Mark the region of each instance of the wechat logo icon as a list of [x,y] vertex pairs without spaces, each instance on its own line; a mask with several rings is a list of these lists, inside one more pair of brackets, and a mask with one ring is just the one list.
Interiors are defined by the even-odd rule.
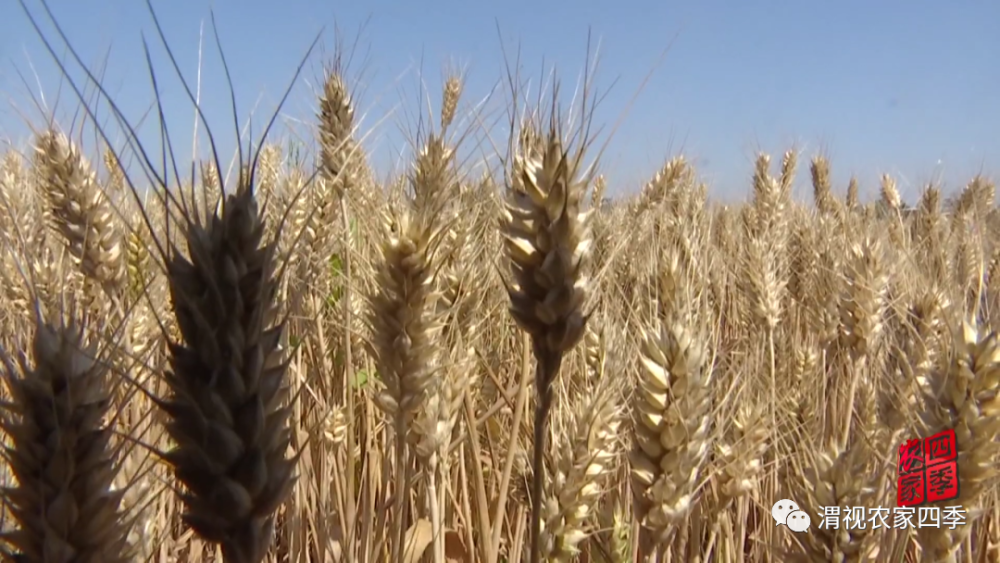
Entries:
[[776,501],[772,508],[772,516],[777,525],[785,525],[792,531],[797,533],[807,531],[811,525],[811,520],[809,515],[805,512],[801,510],[797,503],[787,499]]

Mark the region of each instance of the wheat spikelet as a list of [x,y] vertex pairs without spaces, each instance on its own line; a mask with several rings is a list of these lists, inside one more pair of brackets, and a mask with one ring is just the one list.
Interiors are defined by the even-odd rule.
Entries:
[[782,298],[787,282],[781,278],[777,268],[776,250],[770,240],[763,237],[752,237],[747,244],[747,256],[743,270],[746,274],[747,291],[751,298],[753,319],[770,330],[775,330],[781,319],[783,303]]
[[661,237],[666,239],[660,245],[658,255],[658,271],[655,275],[657,316],[661,318],[668,317],[674,314],[682,314],[681,310],[686,310],[691,296],[686,293],[687,288],[686,263],[682,250],[678,248],[679,237],[668,236]]
[[692,170],[684,157],[679,156],[667,161],[664,165],[643,188],[640,197],[640,209],[645,210],[658,205],[664,204],[670,209],[674,209],[679,200],[683,187],[692,180]]
[[270,143],[263,146],[260,150],[258,160],[258,171],[256,176],[258,193],[262,199],[272,195],[277,188],[281,174],[281,168],[283,156],[283,152],[280,146]]
[[153,274],[151,266],[151,256],[149,252],[149,243],[143,235],[144,231],[137,231],[128,232],[124,239],[126,272],[128,283],[129,296],[133,299],[137,299],[141,296]]
[[756,160],[753,181],[753,195],[752,210],[754,214],[753,220],[749,224],[751,237],[769,237],[778,247],[779,255],[785,242],[787,223],[786,211],[788,207],[790,195],[779,182],[769,174],[770,160],[769,155],[760,154]]
[[807,390],[813,387],[813,380],[818,370],[820,362],[820,353],[815,344],[807,340],[794,345],[790,370],[790,390],[783,396],[787,411],[799,424],[807,424],[811,422],[816,422],[813,404],[809,401],[810,397]]
[[993,251],[986,269],[986,281],[987,289],[995,294],[1000,290],[1000,246],[997,246]]
[[978,173],[971,181],[970,185],[977,196],[977,201],[979,209],[984,213],[995,206],[996,198],[996,188],[995,183]]
[[793,223],[788,249],[789,253],[789,277],[787,287],[789,295],[796,302],[807,309],[813,305],[813,280],[817,278],[820,258],[818,252],[820,234],[807,221],[803,220]]
[[472,381],[471,372],[474,362],[472,351],[458,349],[455,353],[448,366],[441,370],[429,385],[426,393],[427,397],[413,424],[414,433],[417,437],[415,448],[418,458],[424,461],[431,470],[435,470],[444,456],[445,451],[450,443],[454,429],[457,423],[460,403],[464,398],[463,394]]
[[262,204],[262,209],[267,229],[264,235],[269,239],[274,238],[284,210],[277,205],[278,190],[280,186],[281,169],[283,162],[283,152],[281,147],[272,143],[268,143],[260,148],[257,164],[257,171],[255,178],[257,197]]
[[941,206],[941,194],[938,188],[928,185],[922,194],[918,207],[917,218],[913,227],[913,238],[918,244],[924,255],[928,271],[928,276],[932,279],[941,281],[950,280],[952,275],[953,258],[948,247],[948,235],[947,222]]
[[788,150],[784,154],[782,159],[780,176],[779,181],[780,190],[785,194],[784,197],[790,197],[798,164],[798,155],[796,151],[792,150]]
[[[448,145],[441,136],[431,134],[418,153],[410,180],[410,184],[414,192],[413,205],[418,212],[431,216],[455,211],[447,208],[458,194],[458,179],[454,169],[454,148]],[[451,223],[452,217],[441,217],[441,223]]]
[[408,210],[403,210],[385,224],[386,236],[381,249],[382,258],[377,270],[376,292],[369,298],[371,303],[368,320],[373,336],[370,352],[375,359],[387,390],[380,396],[381,406],[391,417],[400,416],[409,423],[422,405],[440,362],[442,353],[439,338],[443,325],[438,305],[441,298],[436,279],[440,260],[439,248],[443,235],[440,226],[416,219]]
[[[78,285],[72,275],[73,273],[65,270],[63,254],[56,250],[46,247],[40,254],[32,258],[31,265],[33,284],[32,292],[43,305],[54,310],[58,304],[63,293],[68,293],[70,288],[76,289]],[[27,310],[31,308],[30,297],[23,304]]]
[[[14,195],[14,188],[29,185],[29,176],[24,164],[23,158],[17,151],[11,150],[6,150],[0,160],[0,183],[3,187],[5,197],[9,198]],[[13,202],[15,200],[8,199],[7,201]]]
[[[374,359],[386,389],[378,396],[379,405],[392,422],[396,443],[396,486],[400,488],[396,498],[393,548],[397,558],[403,556],[406,497],[411,477],[406,455],[406,442],[413,441],[421,462],[432,467],[436,487],[437,455],[451,430],[440,426],[438,422],[450,423],[456,399],[438,391],[454,391],[453,387],[442,381],[441,374],[444,351],[441,335],[445,321],[440,306],[441,294],[438,281],[441,261],[440,247],[445,233],[438,223],[426,215],[415,216],[408,200],[407,208],[395,211],[385,224],[380,260],[377,265],[376,284],[370,297],[368,320],[372,336],[368,352]],[[434,408],[425,418],[418,418],[430,402]],[[440,521],[435,514],[431,521],[436,533]],[[436,494],[432,493],[431,508],[436,506]]]
[[[479,320],[473,310],[485,284],[477,267],[471,229],[475,227],[472,218],[460,216],[460,205],[469,201],[461,192],[461,183],[454,160],[455,148],[445,142],[442,135],[431,134],[416,157],[410,181],[414,196],[411,203],[415,211],[430,228],[441,233],[434,259],[437,309],[433,319],[444,345],[440,347],[442,367],[428,385],[426,400],[414,423],[413,429],[416,436],[415,450],[418,458],[433,475],[429,488],[428,498],[435,535],[434,548],[439,560],[443,555],[444,546],[439,535],[443,527],[440,511],[444,496],[435,498],[439,476],[447,477],[450,461],[447,449],[458,422],[460,407],[467,391],[475,382],[475,350],[473,345]],[[445,85],[443,109],[453,112],[461,92],[461,84],[450,80]],[[444,128],[450,123],[450,119],[442,123]]]
[[[458,196],[463,200],[451,210],[447,227],[447,242],[445,246],[448,252],[442,272],[442,305],[449,316],[444,332],[451,345],[472,346],[480,338],[479,329],[484,320],[478,313],[477,308],[486,297],[491,281],[482,258],[483,249],[478,245],[484,235],[481,231],[485,222],[480,219],[481,207],[476,214],[469,194]],[[467,213],[455,214],[459,208],[470,209]],[[462,202],[468,202],[463,207]]]
[[2,491],[3,501],[19,528],[2,535],[12,551],[4,554],[8,560],[47,563],[113,563],[130,561],[125,549],[128,529],[118,511],[123,491],[110,490],[117,470],[109,445],[111,430],[104,422],[110,403],[106,364],[95,356],[97,349],[85,344],[82,327],[73,322],[55,325],[38,320],[32,345],[33,365],[22,357],[17,366],[7,352],[2,354],[5,383],[12,401],[3,405],[4,415],[0,425],[12,442],[4,457],[18,484]]
[[[297,286],[299,281],[310,278],[310,271],[301,267],[304,262],[308,264],[304,257],[312,255],[315,251],[317,236],[315,217],[312,213],[313,205],[312,191],[303,191],[306,181],[304,172],[296,167],[281,177],[279,191],[289,197],[282,203],[289,208],[287,222],[288,226],[279,240],[279,255],[288,262],[288,270],[298,277],[291,283]],[[297,194],[303,194],[295,200],[290,199]],[[317,186],[324,182],[320,180],[313,184]]]
[[584,335],[584,358],[586,369],[587,379],[593,381],[599,381],[605,378],[605,373],[607,358],[607,346],[605,334],[594,325],[598,324],[591,321],[587,325]]
[[166,262],[167,280],[182,341],[170,343],[170,369],[164,376],[171,393],[159,402],[169,418],[166,429],[176,446],[164,455],[184,488],[179,494],[184,506],[183,520],[204,540],[219,544],[227,563],[260,563],[272,542],[274,513],[292,487],[295,460],[285,459],[289,444],[286,368],[279,342],[283,325],[275,324],[277,280],[275,275],[274,244],[262,244],[263,226],[252,189],[241,175],[238,191],[227,197],[209,224],[190,223],[185,235],[190,257],[174,253]]
[[954,205],[953,219],[960,221],[967,215],[971,214],[981,220],[994,205],[995,199],[995,186],[982,176],[977,175],[964,188]]
[[976,227],[977,221],[971,216],[966,216],[965,218],[957,221],[961,227],[956,229],[955,237],[958,244],[955,266],[955,279],[959,289],[967,299],[971,309],[975,307],[985,278],[986,268],[983,243]]
[[200,164],[200,179],[202,191],[202,197],[193,200],[202,202],[200,211],[205,214],[206,218],[211,217],[213,212],[218,206],[224,194],[224,185],[215,161],[210,158]]
[[922,193],[918,205],[918,213],[917,220],[914,225],[915,234],[914,238],[924,244],[929,244],[940,235],[943,224],[941,212],[941,191],[932,185],[928,185]]
[[602,173],[595,178],[593,190],[591,194],[591,208],[599,209],[603,204],[607,189],[607,182],[605,177]]

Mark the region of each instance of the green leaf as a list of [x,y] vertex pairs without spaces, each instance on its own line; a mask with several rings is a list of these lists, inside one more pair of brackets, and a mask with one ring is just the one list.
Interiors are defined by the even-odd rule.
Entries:
[[[332,279],[338,281],[343,277],[344,269],[343,262],[339,254],[333,252],[328,261],[328,265]],[[338,286],[333,288],[330,293],[326,298],[327,304],[332,307],[336,306],[339,302],[344,292],[343,288]]]
[[367,370],[359,370],[355,375],[352,382],[352,387],[355,389],[360,389],[366,385],[368,381],[369,377]]
[[332,277],[336,278],[342,276],[344,272],[344,268],[343,261],[339,254],[333,253],[329,259],[329,266]]

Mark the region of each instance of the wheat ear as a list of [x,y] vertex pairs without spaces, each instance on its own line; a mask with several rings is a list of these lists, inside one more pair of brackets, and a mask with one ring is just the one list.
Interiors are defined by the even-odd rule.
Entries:
[[[318,131],[321,150],[320,180],[310,191],[306,202],[313,209],[305,220],[310,236],[306,242],[313,260],[321,254],[324,265],[329,258],[325,252],[329,234],[339,212],[342,236],[339,252],[343,259],[344,289],[340,314],[345,328],[342,335],[344,362],[349,378],[354,367],[355,295],[354,287],[356,272],[351,223],[351,197],[361,196],[361,176],[363,153],[354,138],[354,105],[347,85],[343,78],[338,57],[333,67],[328,70],[322,95],[319,100]],[[346,452],[344,483],[346,501],[345,520],[350,530],[357,530],[356,473],[357,463],[353,443],[357,404],[355,394],[348,384],[343,390],[343,401],[346,408],[348,445]],[[311,269],[318,266],[313,263],[306,263]],[[322,248],[324,253],[315,251]]]
[[635,507],[646,536],[643,547],[644,551],[662,548],[692,508],[700,476],[710,448],[712,369],[702,335],[679,320],[653,331],[644,331],[634,424],[635,440],[630,459]]
[[[984,494],[997,480],[996,464],[1000,454],[1000,444],[996,441],[1000,430],[1000,404],[1000,345],[996,333],[987,332],[972,322],[963,322],[956,336],[949,362],[931,375],[930,395],[927,400],[929,408],[924,415],[924,422],[932,433],[949,427],[955,430],[958,459],[958,479],[961,484],[959,497],[946,503],[965,507],[974,519],[982,508]],[[957,551],[971,532],[971,523],[951,529],[944,528],[919,528],[917,537],[928,561],[951,563],[959,561]]]
[[[865,442],[858,440],[845,449],[833,440],[824,450],[809,456],[804,467],[798,467],[799,478],[797,495],[803,510],[810,514],[822,514],[825,507],[866,506],[880,506],[884,498],[884,491],[870,484],[879,483],[885,470],[869,460],[874,459],[873,453]],[[800,553],[789,559],[802,562],[821,561],[858,562],[875,560],[879,552],[877,532],[866,526],[848,530],[846,525],[837,530],[817,523],[803,539]]]
[[584,272],[590,249],[588,226],[589,212],[581,212],[581,201],[587,189],[589,178],[579,179],[581,155],[568,153],[554,125],[545,139],[534,139],[528,134],[520,152],[515,158],[513,174],[509,182],[502,228],[513,278],[507,284],[511,314],[517,323],[531,338],[533,354],[537,363],[535,382],[537,397],[534,430],[531,561],[537,563],[539,555],[540,514],[544,479],[543,454],[545,446],[546,422],[553,398],[553,383],[559,372],[563,357],[582,337],[586,322],[583,306],[587,296],[588,282]]
[[84,275],[100,284],[110,294],[115,295],[123,287],[126,277],[120,235],[115,224],[111,204],[97,182],[95,173],[76,147],[65,135],[48,130],[36,139],[36,167],[55,227],[65,240],[68,249]]
[[440,370],[442,318],[439,305],[440,295],[437,282],[440,260],[439,248],[444,233],[435,223],[412,215],[409,209],[402,209],[388,222],[377,271],[376,291],[370,298],[369,324],[373,335],[369,350],[385,385],[385,390],[379,397],[379,405],[392,420],[395,432],[397,483],[396,496],[394,560],[401,561],[404,553],[402,543],[407,501],[411,476],[406,455],[406,443],[413,423],[434,387]]
[[557,409],[553,431],[552,480],[547,484],[542,513],[543,521],[541,543],[542,554],[546,561],[573,561],[580,556],[580,543],[587,537],[589,524],[606,480],[612,472],[618,444],[618,431],[621,421],[621,412],[612,378],[606,378],[596,381],[571,401],[567,407]]
[[10,402],[2,404],[3,416],[0,427],[9,436],[11,445],[5,449],[4,457],[17,482],[16,486],[4,489],[0,496],[19,528],[2,534],[8,547],[3,554],[5,560],[35,563],[124,563],[130,560],[126,551],[128,530],[118,508],[125,490],[111,491],[116,472],[115,460],[109,444],[113,432],[105,420],[111,400],[107,384],[107,365],[95,357],[95,347],[85,345],[82,328],[75,323],[52,324],[38,320],[32,345],[33,364],[21,357],[17,364],[4,352],[0,352]]
[[845,206],[847,209],[852,211],[858,209],[859,205],[859,188],[857,180],[855,177],[851,177],[849,181],[845,198]]
[[164,375],[170,394],[159,402],[169,419],[165,427],[176,446],[164,455],[184,488],[179,494],[184,506],[183,520],[203,539],[220,545],[226,563],[257,563],[263,560],[273,538],[273,515],[293,485],[295,460],[285,458],[290,445],[288,390],[285,376],[287,364],[279,344],[283,324],[276,323],[278,277],[275,273],[275,244],[262,244],[264,227],[249,180],[241,174],[239,188],[225,199],[208,224],[189,222],[185,235],[190,257],[175,252],[166,260],[167,279],[181,340],[170,344],[170,370]]

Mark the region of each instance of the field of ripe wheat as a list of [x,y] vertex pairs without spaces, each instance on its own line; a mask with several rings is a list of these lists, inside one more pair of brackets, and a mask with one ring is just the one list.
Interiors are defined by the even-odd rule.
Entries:
[[[635,196],[609,199],[585,125],[539,108],[511,127],[509,151],[487,175],[459,157],[463,81],[457,74],[443,82],[436,116],[405,175],[377,181],[358,137],[349,81],[333,67],[315,104],[315,159],[290,158],[280,141],[262,142],[232,167],[222,155],[166,171],[132,145],[93,154],[59,125],[42,127],[27,147],[8,149],[0,162],[2,396],[4,553],[7,560],[32,563],[197,562],[476,562],[999,561],[1000,521],[995,467],[1000,453],[1000,349],[995,333],[1000,303],[1000,224],[993,183],[978,176],[953,198],[928,185],[914,206],[903,205],[893,177],[883,176],[878,201],[859,201],[857,182],[833,187],[828,160],[792,152],[758,157],[745,205],[714,203],[690,162],[675,156]],[[955,429],[960,492],[937,507],[962,506],[968,515],[960,526],[821,525],[829,509],[895,507],[898,449],[906,439]],[[772,504],[791,498],[813,519],[805,533],[774,524]],[[792,200],[792,183],[808,167],[814,201]]]

